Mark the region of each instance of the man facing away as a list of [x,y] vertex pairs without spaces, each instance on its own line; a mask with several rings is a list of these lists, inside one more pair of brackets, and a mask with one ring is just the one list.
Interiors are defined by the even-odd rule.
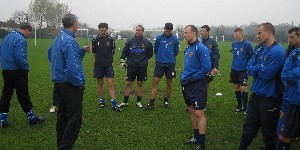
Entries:
[[156,37],[156,40],[154,46],[154,52],[156,56],[156,63],[154,71],[154,75],[151,90],[150,97],[150,101],[148,105],[147,106],[146,110],[152,110],[154,107],[155,95],[156,97],[158,85],[163,75],[167,76],[166,77],[166,89],[164,97],[163,107],[168,108],[169,106],[169,101],[168,103],[171,94],[172,88],[172,78],[175,78],[176,76],[175,66],[176,62],[176,56],[178,55],[179,47],[179,42],[176,36],[172,34],[173,27],[173,23],[166,23],[164,29],[164,33]]
[[82,121],[82,105],[85,81],[85,77],[82,65],[82,61],[85,55],[85,53],[90,51],[90,46],[85,46],[82,48],[80,47],[75,38],[75,34],[78,28],[78,17],[73,14],[68,14],[63,17],[62,21],[64,28],[60,32],[49,49],[49,58],[51,62],[52,72],[52,79],[55,85],[54,87],[56,91],[58,104],[57,119],[56,127],[57,135],[57,145],[58,149],[72,149],[77,138],[81,127]]
[[31,125],[44,122],[46,120],[44,117],[40,117],[35,115],[32,109],[33,107],[32,103],[30,99],[28,88],[28,78],[29,68],[27,54],[27,43],[26,38],[30,36],[32,30],[32,26],[28,24],[21,24],[19,29],[15,29],[10,33],[6,36],[4,38],[0,47],[0,59],[2,70],[2,74],[4,81],[4,83],[2,91],[2,95],[0,101],[0,128],[4,128],[10,125],[8,121],[7,117],[9,110],[11,98],[14,92],[14,88],[16,91],[17,97],[22,109],[26,115],[29,120],[29,124]]

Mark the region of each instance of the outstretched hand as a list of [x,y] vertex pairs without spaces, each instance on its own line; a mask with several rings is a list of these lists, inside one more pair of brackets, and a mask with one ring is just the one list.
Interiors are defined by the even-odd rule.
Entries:
[[89,52],[91,50],[91,46],[84,46],[83,49],[85,52]]

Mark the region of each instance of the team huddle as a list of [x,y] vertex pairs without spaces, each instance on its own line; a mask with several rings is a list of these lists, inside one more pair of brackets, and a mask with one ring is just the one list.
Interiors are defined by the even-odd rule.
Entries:
[[[78,29],[78,17],[73,14],[68,14],[61,20],[64,27],[48,49],[48,58],[51,64],[51,76],[54,84],[53,93],[53,105],[49,112],[57,112],[57,119],[56,128],[58,149],[72,149],[79,134],[82,122],[82,104],[84,91],[85,79],[82,62],[86,52],[92,51],[95,58],[93,76],[98,82],[99,105],[100,109],[108,106],[103,89],[105,77],[107,84],[112,110],[120,112],[128,105],[129,97],[133,90],[133,82],[137,79],[136,100],[137,108],[143,108],[142,101],[143,82],[147,80],[147,73],[148,61],[155,53],[156,59],[151,88],[149,102],[145,107],[146,111],[153,111],[155,107],[155,99],[159,83],[162,77],[166,76],[166,87],[162,105],[166,109],[170,107],[169,100],[172,89],[172,81],[176,76],[176,57],[179,52],[179,41],[176,36],[172,34],[173,28],[173,23],[165,23],[164,32],[156,37],[154,46],[147,38],[143,37],[144,27],[138,24],[135,28],[135,36],[126,42],[120,58],[120,67],[126,71],[126,87],[123,100],[119,105],[115,96],[113,59],[116,46],[113,38],[107,34],[108,30],[108,23],[100,23],[98,27],[100,34],[92,39],[92,45],[81,48],[75,38],[75,34]],[[237,107],[232,111],[237,112],[243,112],[246,117],[243,126],[242,135],[238,150],[246,150],[261,128],[264,144],[260,147],[265,150],[289,150],[292,140],[300,136],[300,55],[300,30],[296,27],[289,30],[289,47],[286,51],[275,39],[275,27],[269,22],[258,25],[256,33],[258,44],[254,49],[249,41],[243,40],[243,30],[239,28],[234,29],[234,36],[236,40],[232,42],[233,61],[231,65],[230,82],[234,84]],[[206,128],[206,119],[205,114],[209,84],[215,75],[219,73],[219,50],[217,42],[209,36],[210,29],[208,25],[203,25],[200,30],[202,38],[198,38],[198,29],[193,25],[187,25],[184,29],[184,39],[187,45],[184,51],[184,60],[183,69],[180,75],[180,80],[183,97],[190,115],[194,136],[183,144],[197,144],[197,150],[205,150]],[[4,82],[0,104],[1,129],[10,125],[7,119],[11,97],[16,88],[17,98],[31,125],[43,123],[47,118],[38,116],[33,112],[28,89],[28,77],[29,67],[27,59],[27,46],[26,37],[30,36],[32,29],[30,24],[21,24],[19,29],[15,29],[2,40],[0,51],[0,58]],[[252,76],[251,94],[249,100],[247,88],[248,76]]]

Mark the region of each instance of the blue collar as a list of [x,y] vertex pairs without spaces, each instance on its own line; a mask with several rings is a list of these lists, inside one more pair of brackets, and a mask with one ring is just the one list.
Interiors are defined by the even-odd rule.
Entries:
[[26,39],[25,35],[19,30],[17,29],[15,29],[11,32],[15,32],[21,35]]
[[65,28],[60,31],[63,32],[75,38],[75,34],[69,30]]
[[198,38],[197,40],[192,43],[188,43],[189,46],[193,45],[199,42]]

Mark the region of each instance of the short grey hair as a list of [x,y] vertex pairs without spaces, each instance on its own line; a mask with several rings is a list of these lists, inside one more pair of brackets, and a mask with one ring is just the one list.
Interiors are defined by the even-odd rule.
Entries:
[[76,21],[78,21],[78,17],[74,14],[66,14],[62,19],[62,21],[64,28],[69,28],[73,26],[73,22]]

